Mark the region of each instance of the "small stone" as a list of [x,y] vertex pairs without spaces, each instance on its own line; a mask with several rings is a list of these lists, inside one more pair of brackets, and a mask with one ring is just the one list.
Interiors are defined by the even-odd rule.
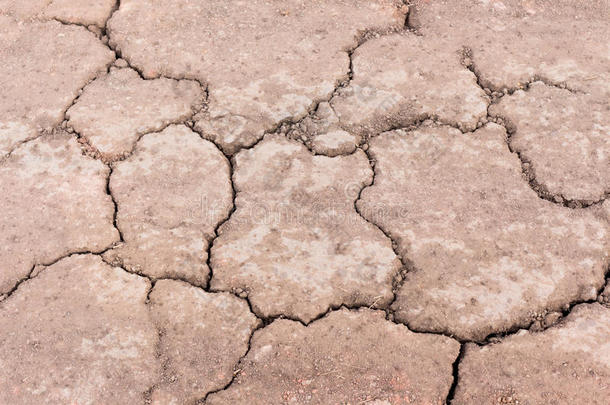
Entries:
[[320,154],[333,157],[334,156],[349,154],[356,150],[359,137],[355,136],[344,130],[336,130],[316,135],[313,139],[312,144],[312,149],[318,154]]
[[599,296],[598,298],[598,302],[604,305],[609,306],[610,306],[610,282],[607,282],[605,288]]
[[114,65],[120,68],[127,68],[128,66],[128,62],[121,58],[119,58],[115,60]]
[[563,316],[561,312],[553,311],[555,312],[551,312],[544,317],[543,324],[544,327],[547,328],[553,325],[559,321],[562,317]]

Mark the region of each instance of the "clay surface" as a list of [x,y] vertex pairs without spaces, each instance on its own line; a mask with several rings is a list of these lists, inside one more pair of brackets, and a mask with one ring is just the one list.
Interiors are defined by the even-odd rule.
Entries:
[[232,195],[228,162],[212,143],[201,138],[185,126],[169,126],[162,132],[143,136],[131,158],[115,164],[109,185],[110,190],[118,204],[117,223],[125,242],[116,248],[106,253],[105,257],[114,263],[122,265],[133,271],[155,278],[179,278],[204,287],[208,281],[207,250],[209,241],[213,238],[216,225],[228,215],[232,204]]
[[443,43],[456,49],[469,48],[482,85],[493,90],[517,89],[537,78],[591,95],[601,100],[607,99],[610,94],[610,57],[606,46],[610,37],[607,22],[610,5],[607,0],[598,0],[583,2],[568,0],[551,1],[511,0],[494,1],[484,0],[448,0],[438,1],[416,0],[413,9],[412,23],[424,37],[433,42]]
[[22,141],[37,136],[40,130],[53,128],[64,119],[64,112],[78,94],[79,89],[105,70],[112,61],[113,53],[99,42],[93,34],[81,27],[63,25],[56,21],[24,23],[14,21],[12,18],[0,15],[0,52],[2,56],[0,67],[0,84],[3,94],[0,100],[0,153],[4,156]]
[[215,272],[210,286],[216,290],[244,291],[249,298],[257,314],[267,317],[283,314],[306,322],[325,312],[328,308],[343,305],[369,305],[373,307],[384,307],[392,298],[392,281],[400,267],[389,240],[375,227],[361,218],[353,207],[361,187],[371,182],[372,174],[364,153],[360,152],[347,157],[312,156],[303,145],[280,136],[269,136],[254,148],[240,153],[235,158],[236,211],[221,228],[212,250],[211,264]]
[[0,402],[8,404],[107,403],[138,403],[144,392],[154,381],[158,366],[155,360],[155,344],[158,336],[148,317],[145,301],[149,285],[148,281],[107,265],[98,257],[90,255],[74,255],[42,270],[37,277],[24,283],[18,291],[0,305]]
[[86,26],[95,26],[99,28],[104,26],[111,13],[117,5],[117,0],[0,0],[0,13],[21,19],[30,20],[56,20],[65,24],[76,24]]
[[386,321],[383,312],[367,310],[353,311],[342,310],[334,312],[306,327],[294,321],[282,320],[276,321],[264,329],[254,334],[251,350],[241,364],[237,379],[228,390],[209,396],[207,403],[214,404],[241,403],[352,403],[367,402],[379,404],[392,403],[441,403],[449,390],[451,379],[451,365],[459,352],[459,344],[446,337],[412,333],[405,327]]
[[610,398],[608,383],[610,379],[610,310],[597,304],[578,305],[568,317],[558,325],[540,333],[522,332],[506,339],[501,343],[481,348],[471,345],[467,346],[464,358],[460,366],[460,381],[453,404],[490,403],[535,404],[556,403],[567,404],[586,403],[599,405],[606,404]]
[[609,338],[610,283],[610,0],[0,0],[0,401],[0,405],[61,404],[195,405],[236,403],[417,405],[462,404],[610,404]]
[[144,80],[139,77],[136,71],[129,69],[118,69],[85,87],[83,93],[65,115],[70,124],[105,160],[110,161],[124,156],[131,152],[140,136],[146,133],[159,131],[171,123],[180,122],[190,117],[202,102],[203,94],[198,82],[186,80],[179,81],[168,79]]
[[357,49],[353,56],[353,79],[348,87],[340,91],[338,96],[332,99],[332,105],[341,123],[346,128],[361,135],[375,135],[388,129],[408,125],[421,119],[430,117],[459,127],[465,130],[475,130],[480,119],[486,116],[488,100],[483,90],[478,86],[474,75],[462,66],[459,54],[453,49],[434,45],[422,38],[414,35],[395,34],[369,41]]
[[[404,13],[398,0],[336,0],[321,2],[269,1],[228,2],[221,0],[203,2],[184,0],[174,2],[172,7],[166,7],[164,2],[156,0],[137,1],[127,0],[109,22],[111,43],[135,66],[147,77],[169,76],[176,78],[195,78],[209,84],[210,106],[206,114],[202,115],[198,123],[199,130],[219,144],[228,153],[234,153],[242,146],[249,146],[284,119],[303,117],[314,102],[330,96],[338,82],[346,78],[349,65],[348,50],[357,44],[359,34],[367,30],[387,31],[400,29],[404,23]],[[131,24],[136,19],[140,24]]]
[[539,312],[559,309],[573,301],[594,299],[604,279],[610,250],[610,225],[592,210],[572,210],[540,199],[522,178],[520,161],[507,149],[504,129],[496,124],[489,124],[470,135],[446,126],[424,126],[412,132],[396,131],[382,134],[371,140],[369,152],[376,162],[375,185],[364,190],[358,206],[364,217],[380,225],[398,244],[399,251],[412,263],[413,269],[407,275],[394,304],[397,319],[418,330],[445,332],[463,339],[480,340],[491,334],[508,330],[516,326],[527,326]]
[[192,403],[206,396],[210,391],[221,389],[232,380],[234,366],[247,351],[249,338],[259,321],[250,312],[245,302],[227,293],[211,294],[182,282],[169,280],[158,281],[150,295],[152,317],[159,331],[160,339],[158,349],[163,367],[159,384],[155,385],[150,396],[153,403],[166,404],[171,403],[183,404]]
[[349,132],[343,129],[335,112],[329,102],[322,102],[318,106],[315,112],[290,129],[288,132],[289,137],[305,143],[314,153],[331,157],[353,153],[362,141],[362,137],[354,132]]
[[505,118],[514,133],[511,137],[511,147],[520,153],[523,159],[529,163],[537,181],[550,193],[568,200],[581,200],[592,202],[604,199],[610,192],[610,125],[608,121],[610,114],[607,100],[597,100],[589,96],[571,93],[567,90],[548,86],[541,82],[534,82],[528,91],[517,91],[513,95],[503,97],[498,104],[491,107],[490,114]]
[[113,206],[111,198],[105,191],[109,169],[101,163],[83,155],[75,139],[63,133],[43,136],[22,146],[11,154],[0,166],[0,205],[4,211],[0,218],[0,294],[8,292],[38,264],[49,264],[71,252],[100,252],[119,240],[118,232],[113,226]]

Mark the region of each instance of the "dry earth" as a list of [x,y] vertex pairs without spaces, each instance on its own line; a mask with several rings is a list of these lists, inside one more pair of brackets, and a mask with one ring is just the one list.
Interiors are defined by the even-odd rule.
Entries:
[[240,1],[212,0],[0,0],[0,205],[0,404],[7,404],[522,404],[610,404],[610,2],[606,0],[262,0]]

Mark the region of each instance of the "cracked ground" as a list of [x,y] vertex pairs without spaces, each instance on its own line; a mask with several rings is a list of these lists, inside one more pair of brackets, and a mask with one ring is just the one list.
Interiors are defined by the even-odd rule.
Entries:
[[0,0],[0,288],[0,404],[7,404],[531,404],[610,404],[610,8],[609,0],[249,0]]

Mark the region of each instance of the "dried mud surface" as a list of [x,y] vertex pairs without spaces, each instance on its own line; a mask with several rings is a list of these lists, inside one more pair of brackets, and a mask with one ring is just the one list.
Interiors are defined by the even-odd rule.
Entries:
[[211,1],[111,0],[0,0],[0,207],[0,404],[402,404],[610,404],[610,161],[610,3],[606,0],[445,0]]

